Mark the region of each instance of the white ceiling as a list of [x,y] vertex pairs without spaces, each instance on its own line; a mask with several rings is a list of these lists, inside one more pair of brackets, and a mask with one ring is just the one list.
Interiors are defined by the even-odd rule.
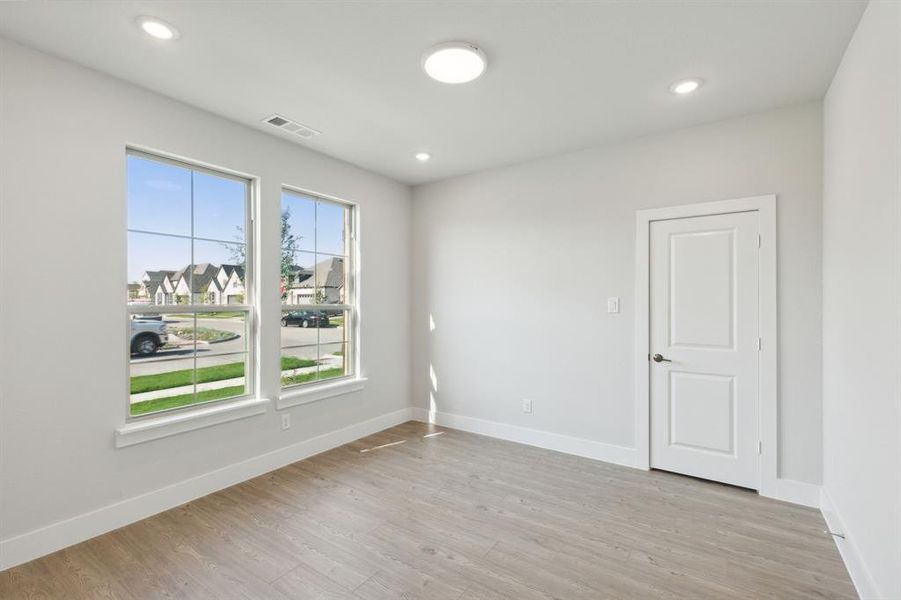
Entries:
[[[864,8],[860,1],[736,1],[722,2],[489,2],[267,2],[260,1],[226,2],[0,2],[0,35],[43,49],[265,131],[261,120],[276,112],[324,132],[318,138],[297,143],[411,184],[415,184],[618,140],[822,98]],[[487,74],[473,83],[453,86],[431,81],[421,70],[420,57],[426,47],[445,40],[468,40],[482,47],[490,58]],[[133,19],[145,13],[173,23],[183,35],[178,41],[164,44],[139,32]],[[667,91],[673,80],[695,75],[708,83],[692,97],[676,97]],[[431,162],[420,165],[412,155],[422,149],[433,154]]]

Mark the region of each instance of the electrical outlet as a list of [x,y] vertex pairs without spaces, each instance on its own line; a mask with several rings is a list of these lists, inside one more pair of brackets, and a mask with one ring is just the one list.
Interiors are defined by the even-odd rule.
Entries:
[[290,428],[291,426],[290,414],[288,413],[282,415],[281,420],[281,428],[282,430],[286,430]]
[[529,414],[533,413],[532,412],[532,401],[529,399],[523,399],[522,404],[522,408],[524,413]]

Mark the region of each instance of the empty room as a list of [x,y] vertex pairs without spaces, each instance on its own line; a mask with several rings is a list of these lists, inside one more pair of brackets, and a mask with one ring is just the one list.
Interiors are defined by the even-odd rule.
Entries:
[[398,600],[901,599],[901,0],[312,1],[266,0],[73,0],[0,2],[0,600]]

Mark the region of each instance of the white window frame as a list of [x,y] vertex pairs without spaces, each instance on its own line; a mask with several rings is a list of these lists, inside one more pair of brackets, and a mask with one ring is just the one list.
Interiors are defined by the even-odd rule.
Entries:
[[[345,237],[347,264],[345,268],[345,295],[343,304],[322,304],[312,303],[294,304],[280,303],[279,322],[285,310],[340,310],[349,312],[350,324],[345,323],[345,347],[344,362],[347,373],[343,376],[285,386],[281,386],[281,370],[279,369],[280,394],[277,403],[278,410],[360,390],[366,380],[361,374],[360,345],[360,283],[359,205],[354,202],[290,185],[282,185],[280,197],[280,215],[282,197],[285,193],[297,195],[319,202],[337,205],[347,210]],[[279,332],[279,362],[282,348],[280,327]]]
[[[125,342],[126,353],[125,428],[120,428],[117,434],[130,433],[129,424],[141,424],[152,425],[149,421],[173,422],[186,417],[185,413],[195,412],[199,414],[217,412],[222,412],[222,406],[232,404],[240,408],[249,403],[254,403],[258,395],[257,362],[259,338],[258,334],[256,300],[256,251],[255,244],[256,210],[259,182],[258,178],[232,170],[129,145],[126,149],[126,155],[173,165],[178,167],[238,181],[246,185],[245,216],[244,228],[245,236],[245,303],[232,305],[204,304],[126,305]],[[131,380],[130,323],[133,314],[146,314],[212,313],[226,312],[245,312],[245,330],[247,334],[245,372],[245,394],[137,415],[131,414],[130,385]],[[234,240],[219,240],[194,236],[188,236],[133,229],[126,224],[126,235],[131,232],[157,235],[192,240],[190,264],[194,264],[193,247],[194,240],[235,244]]]

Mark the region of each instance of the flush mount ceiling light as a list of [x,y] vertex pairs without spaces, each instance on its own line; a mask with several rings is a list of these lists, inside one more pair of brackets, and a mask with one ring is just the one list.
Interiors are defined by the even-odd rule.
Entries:
[[177,29],[171,25],[157,18],[149,16],[140,16],[135,20],[139,27],[147,34],[159,40],[169,41],[178,39],[180,35]]
[[422,56],[422,66],[425,72],[432,78],[440,82],[453,84],[464,83],[474,80],[483,74],[487,65],[487,58],[484,52],[473,44],[466,42],[447,42],[429,48]]
[[431,156],[429,153],[425,152],[417,152],[415,155],[416,160],[420,162],[426,162],[430,160]]
[[680,95],[686,95],[695,91],[703,85],[703,80],[698,78],[694,78],[677,81],[670,86],[670,91],[675,94]]

